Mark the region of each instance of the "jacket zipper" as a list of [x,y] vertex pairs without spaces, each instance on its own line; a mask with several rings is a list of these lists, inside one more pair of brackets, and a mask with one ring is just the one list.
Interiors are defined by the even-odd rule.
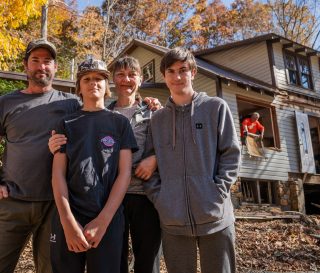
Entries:
[[189,194],[187,182],[187,178],[186,163],[187,162],[186,158],[185,139],[185,108],[183,108],[182,111],[183,112],[182,119],[182,126],[183,144],[183,148],[184,166],[184,179],[186,199],[186,203],[187,211],[191,228],[191,235],[193,235],[195,234],[194,227],[192,219],[191,211],[190,207]]

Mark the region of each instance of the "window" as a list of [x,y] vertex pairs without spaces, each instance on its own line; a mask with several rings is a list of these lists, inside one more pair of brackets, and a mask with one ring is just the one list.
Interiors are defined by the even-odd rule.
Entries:
[[294,56],[288,55],[286,55],[286,67],[288,71],[288,78],[290,83],[293,84],[297,85],[298,83],[297,78],[298,80],[298,73]]
[[292,84],[308,89],[313,89],[312,84],[311,71],[309,63],[307,58],[303,56],[297,55],[291,52],[287,51],[286,50],[284,54],[285,58],[285,64],[287,71],[287,78],[289,83]]
[[144,66],[143,66],[142,70],[143,76],[143,82],[155,82],[155,77],[154,70],[155,72],[154,65],[155,67],[154,63],[154,60],[152,60],[152,61],[148,63]]
[[275,148],[280,149],[280,141],[278,128],[275,107],[270,105],[266,103],[254,101],[245,97],[237,96],[237,101],[238,111],[241,131],[242,129],[242,123],[245,119],[250,117],[255,112],[259,113],[260,117],[258,121],[264,126],[264,136],[263,141],[264,147],[269,148]]
[[241,188],[243,199],[243,201],[248,203],[263,204],[277,204],[278,202],[276,192],[276,187],[275,183],[271,181],[261,180],[249,180],[241,179]]
[[298,58],[299,64],[299,68],[301,81],[301,85],[305,88],[307,88],[311,89],[311,75],[309,65],[307,60],[306,59]]

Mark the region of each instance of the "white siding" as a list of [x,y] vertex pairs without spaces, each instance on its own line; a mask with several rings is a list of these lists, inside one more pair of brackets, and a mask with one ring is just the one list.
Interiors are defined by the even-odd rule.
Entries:
[[195,76],[195,78],[193,84],[194,89],[199,92],[205,92],[210,96],[216,96],[216,82],[215,80],[203,75],[199,73]]
[[242,146],[242,160],[239,177],[272,180],[280,180],[284,181],[288,180],[288,172],[299,172],[299,159],[296,130],[295,127],[295,122],[294,111],[291,109],[287,109],[283,107],[280,108],[277,102],[270,97],[262,95],[249,91],[245,91],[232,83],[231,86],[223,85],[223,97],[227,102],[232,112],[235,123],[235,126],[240,139],[240,126],[236,96],[236,94],[267,103],[271,103],[276,106],[276,111],[278,126],[279,128],[281,151],[277,151],[266,148],[266,155],[267,159],[263,159],[250,157],[246,154],[246,147]]
[[320,94],[320,76],[318,60],[316,59],[319,57],[312,57],[311,60],[311,68],[313,75],[313,81],[315,89],[315,91],[313,90],[306,89],[301,87],[290,84],[288,84],[286,73],[286,69],[285,66],[283,53],[282,49],[282,45],[279,43],[274,43],[273,46],[275,65],[275,76],[277,80],[279,90],[280,89],[301,92],[307,95],[309,95],[307,94],[313,95],[316,93]]
[[145,49],[141,47],[139,47],[135,49],[130,55],[138,59],[140,63],[141,67],[141,68],[148,63],[154,59],[155,61],[155,82],[164,82],[163,79],[162,75],[160,72],[160,64],[162,56],[155,53],[151,51]]
[[311,57],[311,69],[313,77],[313,79],[314,89],[316,93],[320,94],[320,73],[319,68],[320,64],[319,61],[319,57],[315,56]]
[[162,105],[166,105],[165,104],[170,94],[169,90],[167,89],[140,89],[139,91],[142,97],[151,97],[158,98]]
[[207,60],[217,63],[234,70],[270,84],[272,84],[272,81],[269,63],[268,53],[267,46],[265,42],[261,42],[231,49],[212,53],[201,57]]

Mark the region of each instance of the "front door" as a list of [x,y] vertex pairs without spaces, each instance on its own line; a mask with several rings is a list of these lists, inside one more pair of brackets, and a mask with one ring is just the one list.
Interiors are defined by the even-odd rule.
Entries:
[[296,111],[295,111],[297,127],[299,143],[301,162],[301,172],[304,173],[315,173],[315,165],[312,144],[311,139],[308,119],[308,115],[304,113]]

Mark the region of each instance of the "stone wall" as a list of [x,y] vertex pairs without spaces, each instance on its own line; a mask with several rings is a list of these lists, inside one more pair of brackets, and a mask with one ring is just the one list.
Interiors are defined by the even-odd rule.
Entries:
[[293,179],[288,181],[290,190],[291,210],[298,211],[302,213],[305,213],[305,201],[303,185],[302,179]]
[[231,186],[230,190],[231,192],[231,197],[234,208],[239,208],[241,206],[242,198],[243,200],[241,189],[241,183],[239,179]]
[[[293,210],[294,211],[305,212],[305,204],[303,187],[302,180],[297,178],[293,179],[292,178],[288,181],[274,181],[275,185],[276,205],[280,206],[283,211]],[[243,196],[241,190],[241,183],[240,178],[236,183],[232,185],[231,190],[232,201],[235,208],[239,208],[241,205],[243,200]]]
[[280,205],[282,210],[291,210],[290,190],[289,183],[286,181],[277,181],[276,184],[276,192],[279,204]]

